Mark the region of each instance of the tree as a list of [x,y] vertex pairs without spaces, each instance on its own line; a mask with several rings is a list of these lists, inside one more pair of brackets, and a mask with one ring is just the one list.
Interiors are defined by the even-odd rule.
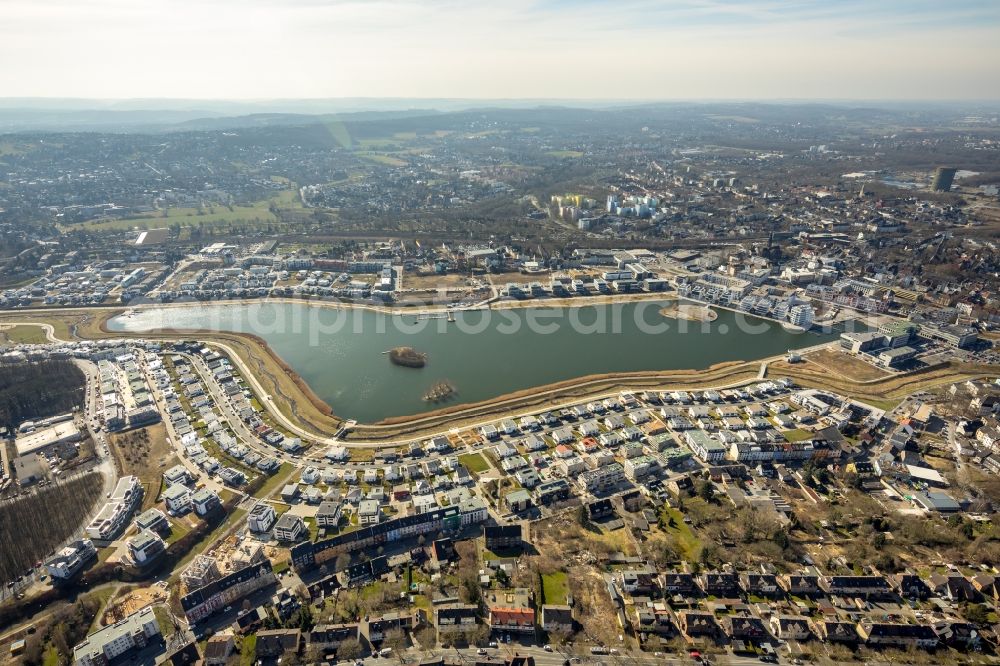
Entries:
[[363,653],[362,647],[358,639],[346,639],[337,647],[336,654],[338,661],[352,661],[360,657]]
[[465,604],[478,604],[482,598],[482,591],[474,571],[471,575],[465,575],[461,577],[460,597]]
[[425,626],[416,632],[415,636],[416,640],[424,651],[432,650],[437,644],[437,631],[431,626]]
[[317,664],[323,661],[325,656],[325,651],[319,644],[310,644],[306,650],[304,655],[306,664]]
[[985,625],[989,624],[989,617],[990,613],[988,608],[982,604],[967,604],[963,610],[963,614],[966,620],[974,624],[981,625]]
[[350,566],[352,557],[350,553],[345,552],[338,555],[335,561],[334,567],[336,571],[341,571],[346,569]]
[[561,629],[549,632],[548,633],[550,642],[557,646],[561,646],[566,644],[571,634],[566,630]]
[[490,632],[490,627],[486,624],[481,622],[476,625],[475,629],[469,632],[468,642],[480,646],[486,644],[488,640]]
[[899,568],[897,560],[890,554],[886,552],[881,552],[876,558],[874,562],[875,567],[881,571],[891,573],[896,572]]
[[709,480],[705,480],[700,483],[698,489],[698,495],[707,502],[713,502],[715,491],[712,482]]
[[394,654],[400,659],[402,659],[402,654],[407,646],[407,640],[405,632],[399,628],[394,628],[387,631],[382,642],[383,647],[391,648]]

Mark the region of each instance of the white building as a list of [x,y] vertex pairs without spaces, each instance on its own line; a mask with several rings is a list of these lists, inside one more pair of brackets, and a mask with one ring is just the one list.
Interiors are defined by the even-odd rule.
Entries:
[[133,649],[144,647],[152,639],[160,635],[161,631],[151,605],[146,607],[116,623],[103,628],[92,634],[74,648],[73,663],[77,666],[102,666]]
[[191,491],[187,486],[179,484],[175,484],[168,487],[163,493],[163,498],[168,511],[175,514],[183,513],[190,509],[191,503]]
[[135,476],[127,476],[121,478],[112,492],[108,502],[86,528],[86,533],[89,538],[97,540],[110,540],[124,528],[134,510],[139,505],[144,491]]
[[252,533],[263,533],[269,531],[274,524],[276,517],[275,511],[270,504],[263,502],[258,502],[250,511],[248,515],[248,527]]

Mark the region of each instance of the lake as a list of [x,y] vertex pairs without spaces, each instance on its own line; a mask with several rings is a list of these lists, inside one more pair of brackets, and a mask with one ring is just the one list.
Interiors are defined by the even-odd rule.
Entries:
[[[369,310],[332,308],[290,303],[257,303],[144,309],[109,321],[110,330],[139,333],[157,329],[203,329],[253,333],[264,339],[339,416],[369,423],[389,417],[415,414],[440,408],[443,404],[424,401],[423,396],[436,382],[447,381],[457,388],[457,395],[449,404],[475,402],[520,390],[595,373],[653,370],[700,369],[722,362],[763,358],[830,341],[836,336],[789,330],[777,323],[721,309],[712,323],[678,321],[658,314],[664,302],[644,302],[564,308],[538,307],[453,313],[456,321],[384,314]],[[417,369],[393,365],[383,352],[398,346],[408,346],[427,355],[426,367]]]

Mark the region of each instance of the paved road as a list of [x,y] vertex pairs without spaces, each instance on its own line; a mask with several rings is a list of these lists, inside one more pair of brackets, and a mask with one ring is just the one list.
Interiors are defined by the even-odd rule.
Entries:
[[[487,656],[477,655],[477,648],[454,649],[437,648],[430,650],[411,648],[404,653],[406,660],[413,661],[434,656],[440,656],[472,665],[478,659],[494,658],[500,660],[506,659],[515,655],[532,656],[538,666],[563,666],[568,659],[579,659],[578,663],[591,666],[602,664],[606,666],[651,666],[665,664],[675,665],[695,663],[688,655],[657,655],[653,653],[624,652],[620,654],[598,655],[591,655],[586,647],[555,648],[551,653],[538,646],[529,646],[501,644],[499,648],[487,648]],[[761,662],[755,657],[732,655],[723,655],[711,660],[713,664],[725,664],[735,666],[759,665]],[[393,655],[385,658],[373,657],[364,660],[365,666],[399,666],[400,661],[397,656]]]

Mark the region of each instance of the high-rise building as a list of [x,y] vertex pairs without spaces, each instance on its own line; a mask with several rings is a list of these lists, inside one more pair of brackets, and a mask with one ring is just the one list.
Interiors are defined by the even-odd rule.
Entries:
[[938,192],[949,192],[952,186],[957,169],[950,167],[938,167],[935,172],[931,190]]

